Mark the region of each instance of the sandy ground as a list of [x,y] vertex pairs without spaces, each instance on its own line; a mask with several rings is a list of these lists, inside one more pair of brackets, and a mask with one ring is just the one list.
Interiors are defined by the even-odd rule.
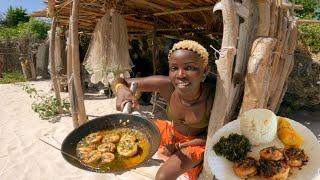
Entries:
[[[82,170],[72,166],[64,160],[59,151],[45,144],[38,139],[41,138],[60,148],[60,145],[63,140],[73,128],[71,117],[63,117],[56,123],[49,122],[46,120],[41,120],[35,112],[30,108],[33,101],[22,88],[21,84],[2,84],[0,87],[0,168],[0,179],[7,180],[38,180],[42,179],[49,180],[54,180],[61,179],[66,180],[81,179],[85,180],[112,179],[131,179],[140,180],[154,179],[156,173],[159,167],[159,163],[147,163],[144,167],[138,168],[120,175],[94,173]],[[85,103],[87,114],[91,118],[116,112],[115,107],[115,99],[107,99],[100,96],[91,96],[86,98]],[[49,81],[35,81],[29,83],[39,91],[44,94],[49,94]],[[61,96],[66,97],[67,93],[62,93]]]
[[[41,142],[39,138],[43,139],[59,148],[63,140],[73,129],[72,118],[67,116],[54,123],[46,120],[41,120],[35,112],[30,108],[33,101],[26,92],[22,90],[22,84],[0,84],[0,180],[37,180],[41,179],[50,180],[93,180],[106,179],[110,180],[123,179],[145,180],[154,179],[156,173],[160,165],[159,162],[151,161],[147,162],[144,166],[119,175],[109,174],[102,174],[85,171],[77,168],[71,165],[64,160],[59,151]],[[86,94],[85,101],[86,112],[90,119],[104,115],[117,112],[115,108],[115,99],[108,99],[104,96],[99,96],[90,94]],[[317,137],[320,138],[320,116],[319,112],[312,113],[308,112],[296,112],[291,118],[300,122],[312,130]],[[27,82],[37,89],[40,94],[53,94],[49,90],[49,81],[33,81],[35,82]],[[151,117],[150,111],[151,107],[141,106],[141,113]],[[163,117],[162,113],[156,113],[155,117]],[[67,97],[67,93],[61,93],[61,97]],[[181,177],[178,179],[186,179],[186,177]]]

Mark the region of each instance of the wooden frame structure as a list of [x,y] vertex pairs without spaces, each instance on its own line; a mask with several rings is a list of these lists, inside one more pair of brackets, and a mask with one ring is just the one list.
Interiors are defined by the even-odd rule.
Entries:
[[[297,20],[293,15],[294,9],[300,9],[300,5],[291,4],[282,0],[242,0],[241,3],[235,0],[221,0],[221,4],[215,6],[214,11],[221,10],[223,19],[223,36],[219,59],[215,62],[217,66],[217,82],[215,96],[208,129],[208,141],[219,128],[236,117],[240,113],[253,108],[267,108],[276,112],[279,107],[286,90],[287,79],[293,67],[293,55],[297,38]],[[98,19],[102,17],[106,8],[114,8],[122,13],[126,19],[129,31],[143,32],[158,29],[188,28],[195,29],[204,28],[209,32],[213,30],[215,21],[212,15],[212,8],[216,5],[216,1],[195,0],[191,1],[165,0],[109,0],[63,0],[48,0],[48,13],[50,17],[59,19],[58,24],[62,26],[70,25],[70,33],[71,42],[68,53],[68,61],[72,61],[72,71],[69,67],[69,77],[74,83],[75,94],[71,92],[71,96],[76,98],[77,112],[73,116],[75,127],[85,122],[85,109],[83,103],[83,95],[79,79],[79,59],[78,44],[78,28],[83,31],[92,31]],[[212,178],[206,160],[204,164],[205,178]],[[33,13],[33,16],[43,16],[44,11]],[[240,111],[237,107],[241,107]]]

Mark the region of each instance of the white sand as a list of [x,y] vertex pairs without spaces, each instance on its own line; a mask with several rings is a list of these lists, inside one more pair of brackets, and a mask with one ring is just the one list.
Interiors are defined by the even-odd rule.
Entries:
[[[17,84],[0,84],[0,175],[0,179],[5,180],[37,180],[84,179],[88,180],[103,179],[132,179],[137,180],[154,179],[156,173],[159,167],[159,164],[152,165],[152,163],[147,167],[141,167],[119,175],[94,173],[79,169],[71,165],[64,160],[60,152],[40,141],[39,138],[45,139],[59,148],[63,140],[73,129],[72,121],[71,117],[62,117],[60,121],[53,123],[40,119],[36,113],[30,108],[33,101],[26,92],[22,90],[22,86]],[[88,115],[99,116],[116,112],[114,99],[96,99],[94,100],[85,100],[86,111]],[[28,82],[39,91],[44,90],[40,93],[49,94],[49,81]],[[62,93],[63,98],[67,96],[67,93]]]

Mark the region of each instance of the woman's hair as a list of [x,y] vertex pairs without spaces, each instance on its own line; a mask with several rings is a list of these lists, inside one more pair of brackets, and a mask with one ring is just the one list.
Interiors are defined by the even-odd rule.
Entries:
[[168,59],[170,58],[171,54],[175,51],[180,49],[189,50],[199,55],[204,61],[204,66],[208,64],[208,57],[209,55],[206,49],[201,45],[197,42],[192,40],[183,40],[174,44],[172,48],[169,52],[168,55]]

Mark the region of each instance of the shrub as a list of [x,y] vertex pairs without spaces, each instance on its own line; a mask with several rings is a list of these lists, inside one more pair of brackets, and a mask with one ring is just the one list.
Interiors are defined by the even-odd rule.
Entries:
[[22,73],[23,72],[18,71],[14,71],[12,72],[4,72],[3,74],[3,78],[0,78],[0,84],[6,84],[20,82],[24,82],[26,81]]
[[310,50],[315,52],[319,52],[320,50],[320,25],[314,24],[306,24],[302,25],[298,25],[300,26],[298,27],[300,32],[299,35],[299,40],[300,40],[305,44],[310,47]]
[[49,24],[40,20],[33,18],[31,18],[29,22],[21,23],[14,27],[0,27],[0,39],[21,39],[28,38],[45,39],[47,36],[47,32],[50,28]]

